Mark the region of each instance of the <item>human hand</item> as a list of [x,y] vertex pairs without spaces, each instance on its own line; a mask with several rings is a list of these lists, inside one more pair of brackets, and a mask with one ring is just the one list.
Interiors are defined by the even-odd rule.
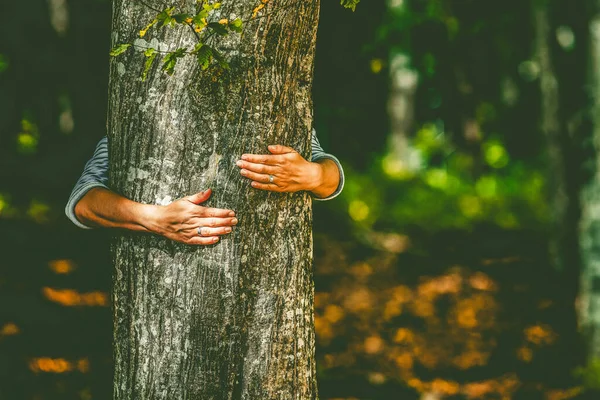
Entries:
[[[166,206],[156,206],[151,213],[151,230],[155,233],[179,242],[192,245],[207,245],[216,243],[220,236],[230,233],[233,226],[237,224],[234,211],[225,209],[203,207],[200,204],[208,200],[211,194],[211,189],[182,198]],[[200,228],[200,235],[197,228]]]
[[303,190],[311,191],[321,184],[322,176],[322,171],[319,164],[310,162],[306,160],[297,152],[293,149],[289,147],[281,145],[272,145],[267,148],[272,154],[265,155],[243,154],[241,160],[237,161],[236,165],[241,168],[240,172],[242,176],[252,179],[251,186],[258,189],[279,192],[295,192]]

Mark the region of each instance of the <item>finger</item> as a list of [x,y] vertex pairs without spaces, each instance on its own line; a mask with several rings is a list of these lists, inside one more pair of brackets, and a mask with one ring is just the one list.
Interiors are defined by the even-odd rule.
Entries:
[[185,243],[187,244],[194,245],[209,245],[217,243],[219,241],[219,237],[214,236],[212,237],[194,236],[186,241]]
[[201,217],[222,217],[220,218],[229,217],[233,217],[235,216],[235,212],[231,210],[225,209],[214,208],[202,207],[199,211],[198,215]]
[[265,155],[247,154],[243,154],[241,158],[245,161],[248,161],[254,163],[270,165],[278,165],[282,160],[281,155]]
[[198,226],[215,228],[213,227],[231,226],[236,225],[238,221],[237,218],[199,218],[198,221]]
[[274,184],[274,182],[270,182],[270,178],[269,175],[261,174],[260,174],[244,169],[243,168],[240,172],[243,176],[258,182],[263,183],[269,183]]
[[199,235],[202,236],[207,237],[223,235],[230,233],[231,233],[232,229],[230,226],[220,227],[215,228],[205,227],[204,226],[199,228]]
[[211,189],[207,189],[206,191],[200,192],[186,197],[186,199],[195,204],[200,204],[203,202],[207,201],[210,197],[211,193]]
[[268,174],[273,174],[277,171],[277,167],[276,167],[269,165],[255,163],[243,161],[238,161],[236,164],[238,167],[252,171],[257,173]]
[[271,145],[267,147],[269,151],[274,154],[284,154],[288,153],[295,152],[295,150],[289,147],[282,145]]
[[280,187],[274,184],[267,184],[254,181],[251,184],[252,187],[257,189],[269,191],[280,192],[284,192],[284,190]]

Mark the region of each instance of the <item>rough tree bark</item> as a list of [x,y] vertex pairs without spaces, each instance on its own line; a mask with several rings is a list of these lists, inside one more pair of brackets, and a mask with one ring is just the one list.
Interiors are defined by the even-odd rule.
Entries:
[[[160,72],[157,64],[142,83],[139,78],[144,65],[140,47],[151,46],[164,51],[195,44],[192,30],[181,28],[154,30],[145,39],[136,39],[137,31],[157,15],[140,1],[113,0],[113,44],[135,41],[138,51],[129,52],[111,61],[108,127],[111,187],[129,198],[145,203],[162,204],[207,188],[214,189],[208,205],[235,210],[240,221],[233,233],[211,247],[191,247],[153,236],[128,234],[117,238],[113,247],[115,268],[113,277],[115,400],[158,399],[317,399],[314,350],[311,199],[307,193],[281,194],[256,191],[239,174],[235,162],[244,153],[267,153],[266,145],[278,143],[296,148],[305,158],[309,158],[312,117],[311,91],[319,0],[271,0],[259,15],[245,24],[243,34],[213,41],[230,61],[231,72],[216,79],[210,72],[201,72],[192,56],[180,61],[172,78]],[[249,19],[259,0],[223,0],[218,17]],[[178,0],[179,10],[191,12],[196,4],[196,0]],[[145,0],[152,7],[165,8],[159,0]]]

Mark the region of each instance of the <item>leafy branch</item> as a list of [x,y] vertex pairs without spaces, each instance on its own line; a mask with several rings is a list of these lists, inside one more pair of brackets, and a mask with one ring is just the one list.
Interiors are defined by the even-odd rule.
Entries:
[[[203,0],[197,0],[199,5],[196,14],[182,13],[176,13],[176,7],[168,7],[162,10],[149,5],[143,0],[138,0],[146,7],[158,13],[138,34],[141,39],[151,30],[184,25],[191,29],[196,38],[197,42],[193,49],[187,48],[179,48],[173,51],[166,52],[150,47],[144,47],[130,43],[122,43],[115,46],[110,52],[110,56],[117,57],[126,52],[129,48],[133,47],[142,49],[146,58],[141,76],[142,81],[146,80],[148,73],[160,53],[162,57],[161,70],[170,75],[174,73],[178,60],[186,56],[195,55],[198,64],[202,70],[206,70],[212,65],[218,65],[223,71],[230,68],[226,58],[214,47],[207,44],[213,36],[224,37],[232,33],[242,33],[243,26],[247,21],[243,21],[239,18],[232,20],[225,18],[217,20],[213,18],[215,11],[221,7],[221,2],[208,3]],[[251,19],[262,18],[257,14],[264,9],[271,0],[260,0],[259,4],[253,9]],[[360,0],[341,0],[341,5],[354,11]]]
[[[185,56],[192,55],[196,57],[198,64],[202,70],[206,70],[214,63],[223,69],[229,69],[229,65],[223,55],[215,48],[207,44],[209,39],[214,36],[224,37],[232,33],[242,33],[243,21],[239,18],[232,20],[225,18],[218,20],[212,18],[215,11],[221,7],[221,3],[202,3],[195,14],[183,13],[176,13],[175,7],[169,7],[162,10],[156,9],[141,1],[144,5],[157,13],[156,17],[149,22],[144,28],[139,31],[139,37],[143,38],[152,29],[159,29],[181,25],[188,26],[193,32],[197,40],[196,44],[193,49],[189,48],[179,48],[173,51],[163,52],[153,48],[145,48],[144,55],[146,59],[141,77],[142,81],[146,80],[147,75],[158,55],[163,53],[161,70],[170,75],[173,74],[178,61]],[[124,53],[131,47],[141,47],[128,43],[122,43],[114,47],[110,52],[111,56],[116,57]]]
[[340,0],[340,4],[344,7],[353,10],[351,11],[355,11],[357,5],[359,4],[360,0]]

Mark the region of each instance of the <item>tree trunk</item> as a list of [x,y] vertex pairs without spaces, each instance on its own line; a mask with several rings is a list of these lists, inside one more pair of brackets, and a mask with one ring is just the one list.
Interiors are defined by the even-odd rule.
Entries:
[[584,165],[589,175],[581,189],[580,196],[581,215],[579,229],[581,259],[581,270],[580,293],[578,304],[580,313],[579,318],[587,340],[588,349],[587,353],[590,361],[600,360],[600,1],[593,1],[594,16],[590,19],[589,30],[589,90],[591,102],[590,116],[592,127],[589,140],[585,143],[592,149],[587,149],[586,153],[592,157],[585,160]]
[[574,228],[570,219],[570,208],[566,177],[567,169],[566,160],[568,147],[566,135],[559,119],[559,103],[560,97],[558,81],[553,64],[550,41],[553,36],[549,16],[549,5],[547,0],[532,0],[532,14],[535,31],[534,50],[534,58],[539,67],[540,103],[540,127],[545,139],[545,149],[546,163],[548,167],[548,193],[551,204],[551,230],[549,246],[550,258],[554,268],[558,271],[564,272],[567,267],[575,267],[570,264],[569,249],[575,247],[577,242],[570,240],[574,235]]
[[398,162],[404,172],[414,172],[422,167],[422,162],[421,157],[416,149],[411,146],[409,132],[412,126],[414,117],[414,99],[418,81],[418,73],[410,68],[409,64],[410,60],[408,55],[397,52],[393,52],[390,56],[390,87],[387,107],[390,120],[390,131],[388,143],[388,150],[391,157]]
[[[204,205],[235,210],[240,223],[216,245],[205,247],[186,246],[157,236],[128,234],[118,237],[113,247],[114,265],[114,400],[157,399],[317,399],[314,350],[311,199],[307,193],[280,194],[252,189],[235,164],[243,153],[267,153],[267,144],[284,144],[296,149],[309,159],[312,118],[311,90],[319,1],[293,0],[268,1],[257,18],[250,18],[259,0],[223,0],[217,18],[244,18],[244,34],[212,39],[231,64],[231,71],[217,78],[212,71],[202,72],[192,56],[180,60],[172,77],[160,72],[157,64],[142,83],[140,79],[144,58],[140,50],[128,52],[111,62],[108,125],[111,187],[127,197],[142,203],[161,204],[212,187],[213,197]],[[147,40],[136,38],[136,33],[158,14],[138,1],[113,0],[113,45],[129,42],[165,50],[194,46],[194,32],[181,27],[149,31]],[[193,11],[196,0],[179,0],[180,11]],[[146,1],[150,6],[161,8],[160,1]]]

